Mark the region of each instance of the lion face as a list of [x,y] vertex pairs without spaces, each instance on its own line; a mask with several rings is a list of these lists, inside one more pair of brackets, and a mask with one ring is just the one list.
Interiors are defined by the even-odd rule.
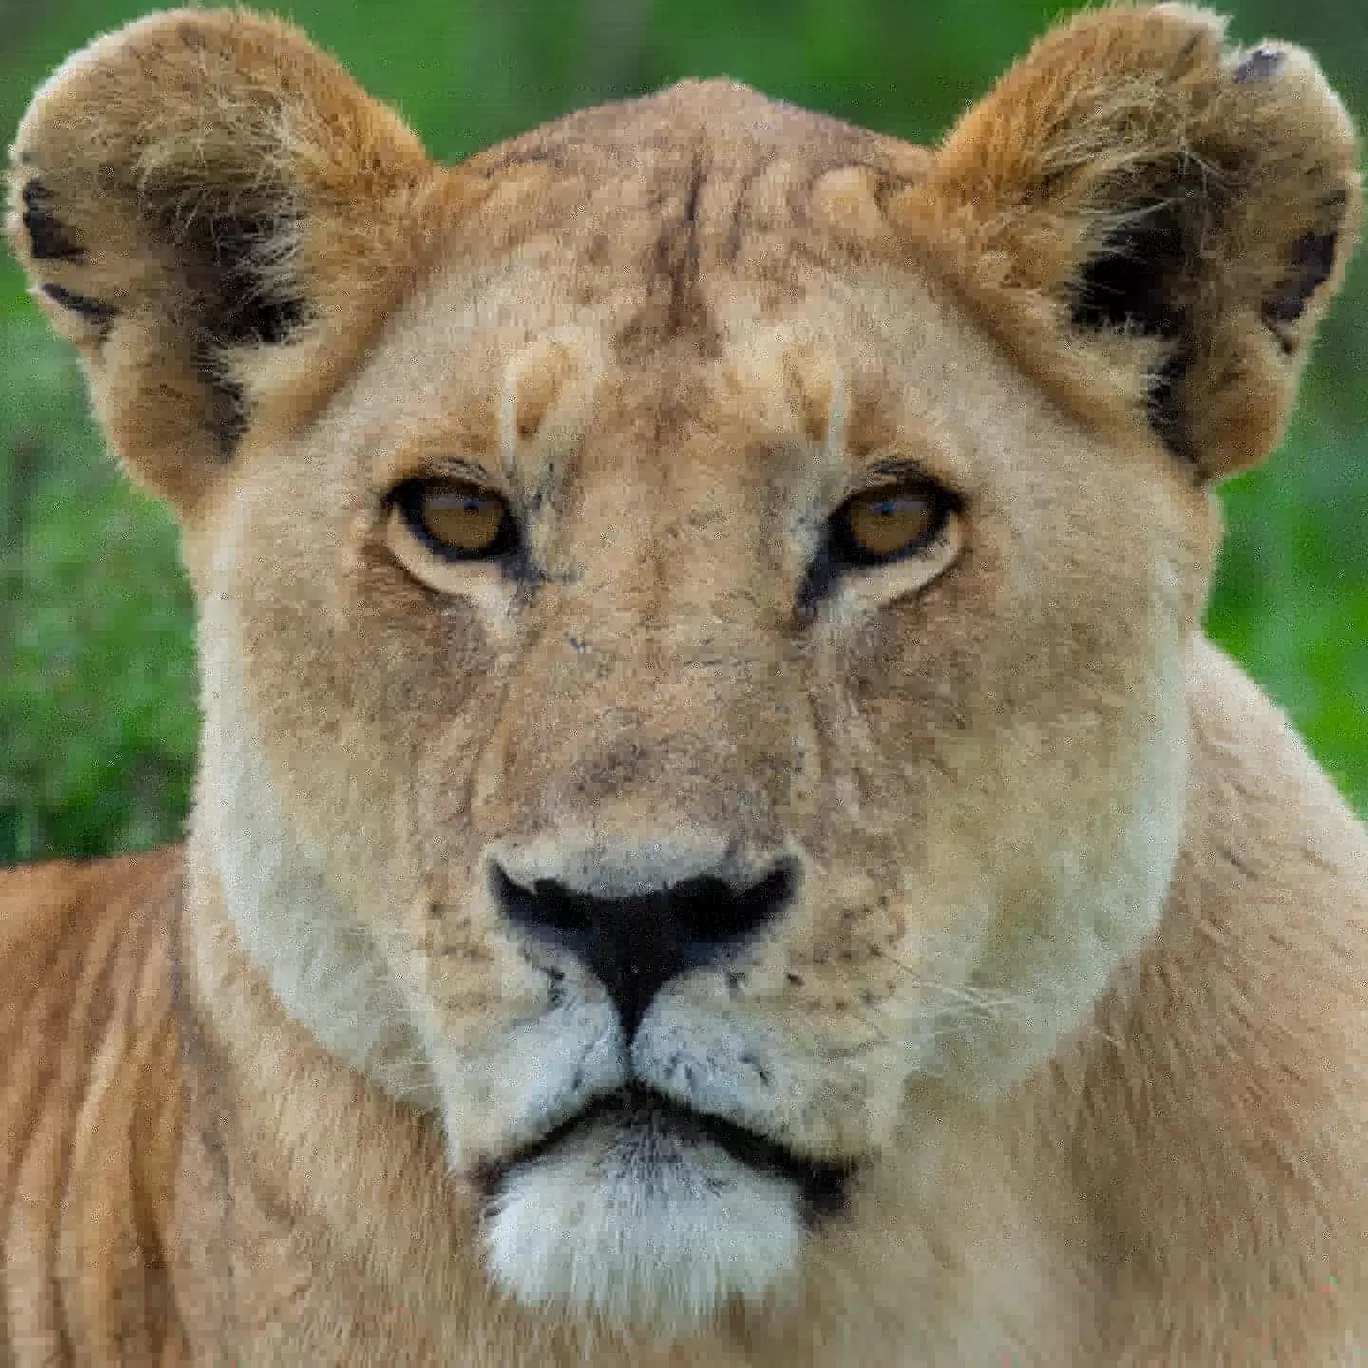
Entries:
[[1156,445],[1117,453],[1053,408],[956,308],[908,271],[801,260],[815,228],[797,214],[755,233],[739,196],[751,168],[708,146],[601,188],[565,237],[558,199],[583,193],[548,176],[532,207],[500,210],[513,250],[479,252],[480,226],[403,303],[333,404],[292,443],[244,457],[244,476],[206,519],[202,630],[208,733],[203,803],[235,917],[285,1003],[328,1044],[442,1114],[453,1171],[489,1192],[489,1256],[498,1275],[523,1296],[651,1317],[710,1314],[733,1293],[757,1299],[795,1268],[809,1222],[896,1141],[914,1079],[990,1096],[1042,1057],[1158,915],[1176,848],[1183,768],[1181,656],[1202,599],[1212,530],[1206,497]]
[[[886,1173],[938,1098],[996,1098],[1048,1056],[1159,917],[1180,840],[1185,772],[1184,656],[1200,618],[1218,529],[1206,480],[1273,441],[1295,372],[1257,409],[1250,300],[1283,284],[1267,366],[1293,367],[1334,264],[1301,276],[1300,312],[1287,308],[1286,248],[1331,201],[1306,177],[1301,210],[1263,183],[1268,262],[1244,251],[1246,216],[1222,215],[1243,273],[1211,283],[1212,244],[1144,199],[1173,169],[1115,155],[1110,189],[1052,149],[1100,146],[1043,118],[1013,161],[988,104],[934,157],[715,82],[567,119],[449,172],[434,169],[373,110],[348,155],[277,166],[289,210],[243,218],[242,200],[274,182],[222,171],[242,247],[222,290],[194,295],[217,319],[173,378],[188,406],[182,455],[214,437],[197,477],[150,439],[144,391],[108,360],[119,340],[166,366],[191,344],[122,295],[100,316],[73,276],[47,299],[89,348],[109,431],[178,509],[199,598],[205,742],[194,837],[242,943],[292,1017],[397,1098],[440,1116],[454,1183],[483,1193],[490,1274],[523,1303],[679,1328],[780,1294],[833,1232],[870,1219]],[[1084,19],[992,98],[1030,108],[1030,84],[1098,57],[1087,25],[1148,25],[1133,46],[1200,66],[1184,98],[1237,87],[1256,112],[1261,91],[1220,53],[1218,29],[1190,12]],[[262,54],[303,40],[259,20],[217,18],[227,91],[262,78]],[[80,123],[70,110],[29,130],[28,167],[60,159],[43,144]],[[236,98],[233,127],[195,163],[233,167],[251,102]],[[192,272],[156,259],[166,295],[224,255],[222,227]],[[165,40],[151,20],[113,39],[107,62]],[[1154,276],[1131,280],[1114,263],[1146,250],[1163,236]],[[141,207],[171,153],[139,147]],[[69,186],[45,169],[42,213],[58,221]],[[293,49],[297,84],[324,59]],[[332,139],[339,121],[318,117],[303,133]],[[1128,220],[1108,193],[1148,204]],[[253,303],[225,304],[245,274]],[[1274,137],[1250,114],[1251,146]]]

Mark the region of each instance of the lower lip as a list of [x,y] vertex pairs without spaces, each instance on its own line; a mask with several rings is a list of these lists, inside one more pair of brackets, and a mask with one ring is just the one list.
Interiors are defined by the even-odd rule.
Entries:
[[799,1191],[806,1217],[813,1223],[837,1215],[846,1207],[854,1164],[807,1159],[733,1123],[695,1112],[649,1090],[634,1088],[602,1098],[531,1145],[500,1162],[482,1167],[476,1179],[488,1198],[494,1196],[509,1170],[536,1160],[589,1124],[624,1130],[648,1125],[667,1128],[680,1142],[708,1142],[747,1167],[782,1177]]

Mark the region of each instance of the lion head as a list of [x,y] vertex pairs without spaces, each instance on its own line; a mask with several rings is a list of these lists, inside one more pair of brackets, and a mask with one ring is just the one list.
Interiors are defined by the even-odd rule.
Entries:
[[1277,439],[1314,324],[1340,273],[1358,211],[1348,120],[1308,57],[1288,47],[1225,51],[1220,23],[1196,10],[1119,8],[1086,14],[1044,39],[934,151],[916,149],[715,80],[576,114],[448,169],[288,26],[238,13],[188,11],[141,20],[71,59],[42,90],[16,141],[12,237],[48,313],[83,352],[101,422],[131,471],[175,510],[198,599],[205,745],[192,838],[192,893],[216,900],[288,1014],[397,1100],[439,1118],[453,1181],[483,1194],[485,1263],[521,1303],[682,1328],[783,1293],[822,1252],[899,1200],[899,1165],[923,1116],[952,1098],[997,1098],[1045,1061],[1160,917],[1183,835],[1187,677],[1219,534],[1211,482],[1260,459]]

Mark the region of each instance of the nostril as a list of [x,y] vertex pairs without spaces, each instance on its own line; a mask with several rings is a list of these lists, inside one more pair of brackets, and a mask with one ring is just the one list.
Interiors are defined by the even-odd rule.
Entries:
[[536,880],[529,889],[522,887],[509,878],[504,871],[496,866],[495,875],[498,895],[502,904],[514,916],[543,924],[549,929],[569,933],[582,932],[588,929],[594,900],[589,896],[575,893],[552,880]]
[[527,884],[516,882],[498,862],[491,865],[491,892],[507,920],[535,938],[571,952],[602,982],[621,1015],[629,1039],[658,989],[685,971],[708,967],[744,943],[777,917],[793,898],[799,879],[794,861],[776,861],[765,875],[741,886],[715,876],[694,877],[628,897],[601,897],[553,879],[537,879]]
[[510,922],[543,939],[562,945],[583,958],[587,950],[587,940],[594,931],[596,899],[591,895],[576,892],[553,880],[539,879],[527,887],[513,880],[498,864],[493,864],[491,882],[496,902]]
[[725,950],[762,929],[791,899],[796,887],[796,874],[791,862],[783,862],[757,883],[738,890],[719,879],[699,878],[676,885],[671,891],[672,913],[680,939],[688,946],[696,946],[707,955],[709,947]]

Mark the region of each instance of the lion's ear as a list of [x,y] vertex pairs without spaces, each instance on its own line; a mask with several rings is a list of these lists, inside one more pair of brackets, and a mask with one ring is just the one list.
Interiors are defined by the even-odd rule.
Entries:
[[308,406],[388,277],[415,200],[432,173],[421,146],[396,116],[369,99],[340,68],[287,25],[239,12],[186,10],[152,16],[98,40],[69,59],[36,94],[12,149],[10,240],[57,330],[78,343],[86,362],[95,405],[112,444],[139,478],[184,511],[273,400]]
[[1118,7],[1089,12],[1047,35],[947,137],[926,183],[905,193],[895,212],[909,236],[944,264],[1015,353],[1081,406],[1097,406],[1099,393],[1147,410],[1150,423],[1172,450],[1209,477],[1244,468],[1262,459],[1279,439],[1315,325],[1337,285],[1357,232],[1360,202],[1355,135],[1345,112],[1308,54],[1272,42],[1244,51],[1226,50],[1219,18],[1178,4],[1150,8]]

